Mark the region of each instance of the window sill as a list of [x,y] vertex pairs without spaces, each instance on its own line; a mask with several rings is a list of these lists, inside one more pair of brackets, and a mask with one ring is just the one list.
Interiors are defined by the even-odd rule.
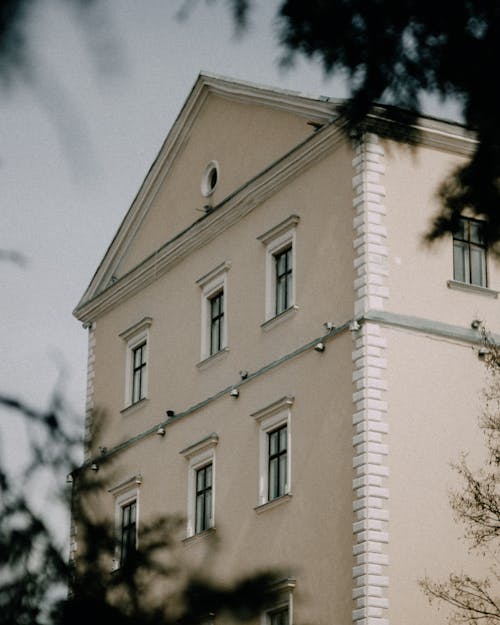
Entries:
[[148,403],[148,398],[144,398],[126,407],[120,411],[121,414],[125,416],[126,415],[131,414],[139,410],[143,407]]
[[202,540],[209,540],[211,536],[214,536],[216,532],[216,528],[214,526],[203,531],[188,537],[182,539],[182,544],[190,544],[198,542]]
[[254,510],[259,514],[289,501],[290,501],[292,497],[291,493],[286,493],[286,494],[271,500],[255,507]]
[[447,283],[448,288],[462,291],[474,293],[482,295],[495,299],[498,297],[498,291],[489,288],[454,280],[448,280]]
[[229,347],[224,347],[219,351],[211,355],[197,363],[196,366],[199,370],[203,370],[208,367],[222,359],[226,356],[229,351]]
[[267,331],[278,325],[293,316],[299,310],[299,306],[293,305],[281,313],[278,314],[262,323],[261,324],[262,330]]

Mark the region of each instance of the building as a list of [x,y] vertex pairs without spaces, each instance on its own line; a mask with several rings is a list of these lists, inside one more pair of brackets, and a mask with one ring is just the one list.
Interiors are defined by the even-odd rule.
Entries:
[[[439,577],[470,564],[446,497],[456,479],[449,465],[463,449],[478,450],[482,441],[477,425],[484,370],[477,353],[481,324],[498,333],[500,269],[481,241],[481,222],[464,216],[460,232],[427,248],[422,240],[438,208],[436,188],[447,172],[469,154],[475,140],[458,125],[423,117],[420,143],[416,149],[381,141],[372,133],[353,146],[336,117],[336,102],[201,74],[74,314],[89,330],[86,468],[97,462],[106,480],[106,461],[114,460],[102,506],[121,538],[114,565],[141,544],[140,525],[154,514],[181,514],[186,520],[179,547],[188,562],[203,562],[215,533],[220,543],[209,570],[222,580],[271,565],[291,571],[283,586],[283,602],[262,618],[273,625],[286,622],[345,625],[419,625],[442,620],[417,587],[417,580],[427,573]],[[92,413],[97,408],[106,415],[98,435],[90,436]]]

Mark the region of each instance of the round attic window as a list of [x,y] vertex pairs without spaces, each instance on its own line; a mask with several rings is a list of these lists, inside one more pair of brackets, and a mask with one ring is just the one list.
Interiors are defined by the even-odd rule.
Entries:
[[210,161],[206,167],[202,177],[201,186],[201,190],[202,194],[206,197],[212,194],[214,191],[218,182],[219,176],[219,167],[217,161]]

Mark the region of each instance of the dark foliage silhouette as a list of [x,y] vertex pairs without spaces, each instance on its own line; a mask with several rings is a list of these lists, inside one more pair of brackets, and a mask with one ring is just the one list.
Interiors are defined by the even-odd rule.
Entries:
[[[422,94],[431,93],[442,99],[451,98],[457,102],[464,122],[477,139],[468,158],[444,179],[438,192],[442,208],[428,233],[428,239],[433,240],[447,233],[456,231],[460,215],[466,208],[486,221],[485,238],[492,251],[500,255],[500,127],[498,120],[500,93],[494,83],[500,59],[500,5],[489,0],[457,0],[446,10],[427,0],[280,0],[276,13],[277,36],[284,51],[283,64],[290,65],[298,54],[315,59],[323,66],[326,74],[338,73],[346,78],[351,96],[342,109],[347,131],[356,137],[375,126],[378,132],[390,138],[412,144],[418,140],[418,117],[422,112]],[[0,80],[6,85],[16,73],[26,69],[29,54],[24,20],[35,0],[4,0],[0,5]],[[238,29],[244,30],[249,15],[256,4],[255,0],[230,0],[229,5]],[[99,0],[66,0],[89,11]],[[197,0],[183,0],[178,14],[187,15]]]
[[[443,99],[452,98],[458,102],[465,125],[474,132],[477,142],[468,160],[453,171],[443,182],[439,191],[442,209],[428,234],[430,241],[457,229],[459,216],[465,208],[487,221],[486,239],[493,251],[500,254],[500,125],[498,119],[500,92],[491,81],[497,75],[500,59],[500,4],[486,0],[460,0],[448,6],[439,6],[427,0],[281,0],[276,15],[278,38],[284,50],[283,62],[290,65],[296,55],[303,55],[321,62],[326,74],[338,73],[346,77],[351,95],[343,110],[349,133],[357,135],[374,126],[387,137],[412,143],[418,139],[417,121],[422,109],[423,93],[431,93]],[[232,0],[233,12],[240,26],[244,26],[249,13],[255,4],[255,0]],[[382,122],[375,123],[375,117],[382,118]],[[377,108],[374,103],[389,105]]]
[[[139,548],[113,573],[110,566],[116,546],[115,528],[95,511],[94,500],[104,488],[103,482],[85,465],[78,467],[82,442],[78,434],[78,422],[57,393],[47,411],[38,411],[13,398],[0,397],[0,404],[12,418],[0,426],[0,439],[5,440],[6,428],[24,426],[26,441],[22,466],[13,468],[0,456],[0,625],[75,625],[91,622],[110,622],[121,625],[157,625],[190,624],[206,621],[210,614],[227,614],[234,620],[247,620],[256,616],[276,599],[271,586],[277,574],[269,571],[255,574],[225,586],[181,568],[175,555],[180,519],[159,515],[148,525],[139,527]],[[52,522],[56,502],[65,506],[71,505],[73,522],[77,528],[78,556],[70,563],[65,539],[70,529]],[[73,487],[64,484],[68,474]],[[43,491],[42,500],[36,495]]]

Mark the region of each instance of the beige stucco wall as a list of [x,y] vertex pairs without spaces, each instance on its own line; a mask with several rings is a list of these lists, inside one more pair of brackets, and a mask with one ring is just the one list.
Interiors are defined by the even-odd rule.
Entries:
[[[182,545],[182,554],[191,563],[204,563],[206,570],[226,581],[257,569],[276,567],[298,578],[294,606],[296,622],[332,623],[331,616],[336,614],[335,624],[349,622],[351,606],[351,536],[352,532],[351,487],[352,474],[351,431],[351,373],[344,363],[350,359],[351,337],[347,331],[330,342],[324,354],[309,351],[243,386],[238,399],[225,396],[194,413],[170,424],[163,439],[154,434],[115,457],[108,467],[104,462],[98,475],[105,480],[107,470],[117,482],[139,472],[143,477],[139,498],[141,522],[147,522],[157,515],[170,514],[186,516],[187,498],[188,461],[178,452],[214,432],[220,437],[215,450],[215,518],[217,550],[205,558],[211,535],[193,539]],[[258,505],[259,424],[249,415],[285,395],[295,397],[291,410],[291,499],[259,514],[253,508]],[[113,501],[110,495],[107,502],[108,515],[112,518]]]
[[[103,434],[104,444],[109,447],[163,420],[167,409],[181,412],[228,386],[239,382],[239,370],[253,372],[325,333],[324,321],[343,323],[351,317],[353,305],[350,287],[353,279],[350,210],[350,160],[348,147],[342,146],[334,153],[314,165],[231,228],[221,233],[215,240],[195,251],[184,261],[146,288],[97,320],[94,406],[105,411],[107,432]],[[292,214],[300,215],[300,221],[296,227],[296,304],[299,308],[292,317],[267,331],[260,327],[265,318],[265,246],[256,238]],[[226,309],[229,351],[217,362],[203,369],[196,367],[201,357],[201,290],[195,280],[225,261],[232,263],[227,275]],[[138,414],[119,414],[125,405],[125,381],[126,343],[118,334],[147,315],[154,320],[150,329],[148,403]]]
[[[141,225],[138,233],[116,271],[116,276],[122,276],[153,251],[203,215],[203,205],[215,206],[239,187],[294,147],[313,132],[305,117],[259,105],[232,101],[209,93],[197,118],[156,194],[150,199],[151,203],[147,218]],[[201,195],[201,179],[206,166],[212,160],[219,162],[219,181],[213,194],[208,198]]]
[[[429,246],[423,240],[439,210],[439,201],[436,195],[440,182],[464,159],[430,147],[409,148],[387,143],[384,183],[386,191],[386,223],[388,232],[389,266],[388,285],[390,294],[387,309],[404,314],[427,318],[467,327],[473,319],[478,318],[485,321],[490,330],[498,332],[500,328],[499,300],[469,292],[462,292],[448,288],[447,281],[453,279],[453,253],[451,236],[446,236]],[[500,264],[490,254],[488,258],[488,285],[491,289],[500,290]]]
[[[483,370],[470,345],[432,335],[380,326],[380,342],[364,343],[347,332],[328,342],[323,355],[310,349],[242,385],[238,400],[226,395],[169,424],[164,439],[153,434],[114,456],[100,471],[111,483],[141,472],[140,503],[141,523],[158,514],[187,514],[187,461],[178,452],[215,431],[220,437],[216,449],[216,536],[221,542],[215,556],[207,556],[208,536],[181,543],[179,548],[191,565],[203,562],[220,578],[275,565],[297,574],[295,621],[321,623],[351,623],[353,569],[352,547],[360,535],[353,536],[353,500],[364,495],[353,494],[353,457],[365,443],[388,444],[388,454],[380,453],[389,468],[387,508],[390,514],[387,553],[390,563],[379,568],[389,576],[387,616],[392,624],[411,625],[437,621],[435,609],[430,608],[415,582],[426,573],[438,576],[461,567],[464,551],[447,502],[447,491],[456,481],[448,464],[464,449],[481,447],[476,418]],[[340,326],[354,316],[355,306],[353,259],[366,246],[369,236],[354,247],[353,216],[364,209],[353,204],[353,152],[345,141],[319,160],[307,164],[297,176],[241,219],[135,294],[96,319],[94,406],[105,415],[103,428],[92,446],[105,445],[108,449],[164,421],[167,408],[181,413],[240,381],[240,370],[255,372],[324,334],[326,320]],[[434,194],[441,179],[460,159],[433,148],[421,147],[414,151],[386,143],[385,150],[369,154],[378,158],[379,194],[385,205],[368,208],[369,194],[358,193],[368,218],[380,215],[379,231],[387,248],[388,274],[382,276],[381,308],[390,312],[467,329],[474,318],[484,321],[490,330],[499,332],[498,300],[478,293],[449,290],[447,283],[453,276],[452,238],[448,237],[427,248],[421,241],[439,207]],[[200,194],[200,176],[207,162],[215,157],[220,163],[221,180],[212,200],[215,204],[310,133],[305,118],[210,96],[116,273],[119,277],[202,214],[195,210],[207,202]],[[260,514],[256,512],[258,488],[258,424],[249,415],[286,394],[295,398],[292,410],[292,499]],[[297,215],[295,249],[296,311],[281,323],[265,328],[265,246],[256,238],[292,215]],[[200,367],[201,290],[195,281],[225,261],[229,264],[225,293],[229,351]],[[119,334],[145,317],[150,317],[147,402],[124,412],[126,344]],[[361,429],[372,417],[368,403],[379,396],[388,406],[378,414],[390,431]],[[500,288],[500,268],[489,258],[489,287]],[[383,379],[378,387],[370,377],[368,356],[381,359],[376,366]],[[352,388],[353,357],[357,373],[367,378],[364,386]],[[113,497],[104,495],[104,509],[112,517]],[[366,269],[367,289],[376,273]],[[355,185],[362,186],[368,178],[363,171]],[[351,426],[356,410],[358,430]]]
[[448,498],[451,490],[460,486],[460,482],[450,465],[458,460],[461,452],[467,452],[472,467],[479,464],[483,447],[478,421],[482,406],[481,391],[485,383],[485,368],[470,345],[425,335],[386,329],[384,333],[387,339],[387,357],[389,444],[388,464],[390,469],[389,487],[390,537],[388,548],[390,563],[388,570],[390,581],[389,590],[390,622],[405,625],[445,622],[446,608],[437,613],[437,605],[431,607],[416,582],[427,574],[431,579],[444,581],[451,572],[484,573],[484,559],[469,557],[467,543],[462,540],[463,527],[454,521]]
[[[239,370],[254,372],[326,333],[324,322],[345,323],[353,314],[352,186],[351,148],[343,142],[330,155],[313,163],[244,218],[142,290],[96,320],[94,406],[104,414],[101,431],[91,444],[94,454],[102,444],[109,449],[164,420],[167,408],[180,413],[240,380]],[[352,472],[352,389],[350,361],[352,346],[349,331],[330,341],[325,354],[310,350],[243,385],[236,400],[227,395],[168,425],[164,439],[153,434],[101,464],[98,476],[111,485],[139,472],[143,477],[139,498],[141,523],[161,514],[187,515],[187,461],[178,451],[216,431],[220,438],[216,451],[215,514],[216,538],[220,542],[215,556],[206,557],[210,536],[181,543],[181,554],[191,566],[207,562],[218,577],[228,579],[260,568],[277,567],[298,577],[293,606],[296,620],[329,624],[334,613],[339,624],[349,621],[351,612],[352,522],[351,490]],[[152,208],[122,269],[129,267],[165,240],[165,234],[198,216],[180,202],[172,212],[161,211],[169,193],[175,196],[191,176],[193,198],[200,203],[199,171],[214,154],[205,147],[214,141],[222,141],[221,172],[221,195],[240,183],[244,178],[283,151],[310,127],[286,114],[258,115],[248,130],[254,144],[258,125],[268,120],[275,132],[265,131],[267,146],[248,155],[230,149],[229,137],[209,137],[216,112],[208,106],[207,118],[192,134],[191,141],[167,181],[162,199]],[[259,425],[249,414],[288,394],[295,398],[291,411],[291,446],[292,498],[258,515]],[[275,327],[265,329],[265,246],[256,238],[291,215],[299,215],[295,243],[296,312]],[[225,293],[229,351],[206,367],[196,367],[200,360],[201,291],[195,281],[224,261],[230,262]],[[148,400],[124,413],[126,342],[118,335],[145,316],[153,318],[149,331]],[[112,494],[104,494],[104,507],[111,520],[115,506]],[[278,140],[274,134],[280,130],[286,138]],[[238,124],[247,118],[239,112]]]

